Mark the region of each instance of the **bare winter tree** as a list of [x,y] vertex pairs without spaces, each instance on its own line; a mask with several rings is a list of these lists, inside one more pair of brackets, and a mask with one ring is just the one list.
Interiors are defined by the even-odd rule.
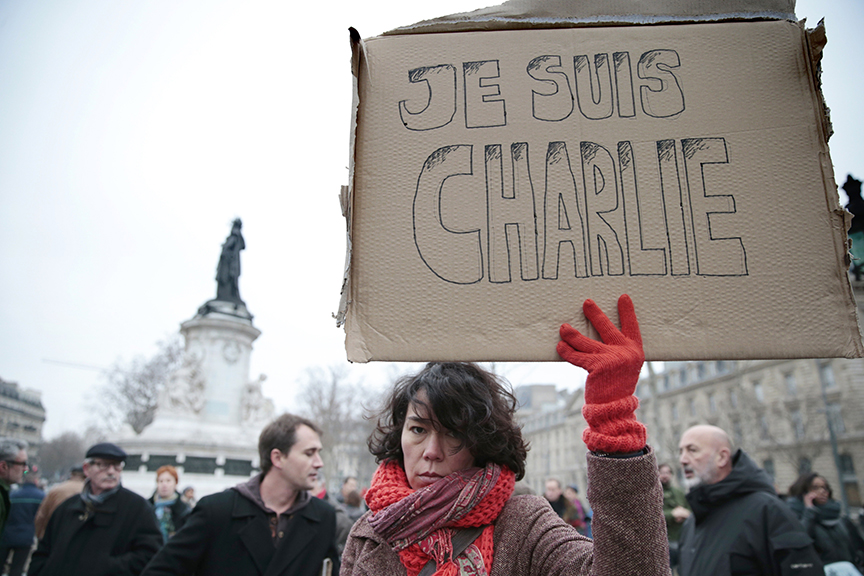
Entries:
[[374,460],[366,448],[366,439],[371,431],[369,422],[364,419],[365,403],[371,399],[369,393],[358,381],[352,380],[348,366],[342,365],[332,365],[326,368],[316,367],[308,368],[301,381],[302,388],[298,396],[301,414],[316,423],[322,430],[324,473],[329,489],[336,489],[343,476],[348,474],[357,476],[361,482],[368,482],[375,467]]
[[85,438],[75,432],[69,431],[42,443],[39,450],[39,459],[40,471],[43,477],[50,480],[59,480],[65,477],[72,467],[80,466],[83,461],[87,447]]
[[153,420],[159,397],[170,376],[180,367],[183,360],[183,346],[181,337],[177,336],[157,343],[158,351],[151,358],[137,357],[127,364],[119,360],[104,374],[107,382],[102,388],[98,401],[107,420],[106,427],[115,429],[124,423],[129,424],[136,434],[140,434]]

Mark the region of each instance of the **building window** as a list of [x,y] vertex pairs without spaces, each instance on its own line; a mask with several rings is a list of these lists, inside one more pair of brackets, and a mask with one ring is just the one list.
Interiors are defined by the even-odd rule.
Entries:
[[800,440],[804,438],[805,434],[805,430],[804,426],[803,417],[800,409],[795,409],[790,412],[790,423],[792,427],[794,437],[796,440]]
[[841,481],[849,506],[859,507],[862,505],[862,501],[855,472],[853,459],[850,454],[840,454],[840,475]]
[[733,420],[733,432],[734,442],[740,446],[743,442],[743,432],[741,426],[740,420]]
[[696,416],[696,406],[695,401],[692,397],[688,400],[688,404],[689,412],[690,416]]
[[827,414],[832,427],[835,434],[845,434],[845,426],[841,412],[841,405],[838,403],[829,403],[827,406]]
[[185,473],[191,473],[211,475],[215,473],[217,466],[216,458],[200,457],[187,456],[183,464]]
[[761,432],[763,439],[767,439],[770,431],[767,416],[764,414],[760,414],[760,426]]
[[827,363],[823,363],[819,365],[819,373],[820,379],[826,389],[836,388],[836,382],[831,364]]
[[697,364],[697,376],[699,380],[703,380],[706,376],[706,367],[704,363],[701,362]]
[[253,470],[252,462],[248,460],[230,459],[225,459],[224,470],[225,475],[242,476],[250,476]]
[[812,464],[809,458],[805,457],[800,457],[798,465],[799,475],[809,474],[812,470]]
[[720,374],[724,373],[728,370],[726,361],[717,361],[716,364],[716,370],[718,374]]
[[176,456],[170,455],[150,455],[149,459],[146,463],[148,472],[154,472],[164,465],[177,466]]
[[771,477],[772,481],[776,480],[775,479],[775,470],[774,461],[771,459],[767,459],[763,461],[763,466],[762,466],[766,473]]
[[794,373],[784,373],[784,378],[787,394],[788,396],[793,397],[797,395],[797,385],[794,374]]
[[760,403],[764,403],[764,392],[762,384],[760,381],[754,381],[753,384],[753,391],[757,401]]
[[708,398],[709,410],[711,414],[716,414],[717,412],[717,408],[716,401],[714,393],[709,393]]
[[688,369],[684,368],[680,370],[679,377],[680,386],[686,386],[688,383],[688,375],[687,370]]
[[841,454],[840,457],[840,470],[843,477],[851,476],[855,476],[854,462],[850,454]]
[[737,409],[738,407],[738,398],[737,391],[734,389],[730,389],[729,395],[730,401],[730,405],[733,409]]
[[678,413],[677,403],[672,403],[671,406],[671,417],[672,421],[677,421],[679,416]]

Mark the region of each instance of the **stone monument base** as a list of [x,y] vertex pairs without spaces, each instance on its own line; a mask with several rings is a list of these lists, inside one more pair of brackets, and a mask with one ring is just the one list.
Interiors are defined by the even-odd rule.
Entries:
[[246,480],[259,471],[259,459],[257,453],[258,429],[254,430],[173,415],[167,423],[168,418],[158,418],[138,436],[124,439],[120,444],[129,455],[123,477],[123,486],[145,497],[150,497],[156,488],[156,472],[163,464],[176,467],[180,478],[178,491],[190,485],[195,488],[196,498],[221,491]]
[[160,397],[154,420],[137,436],[130,431],[118,443],[129,455],[123,477],[124,486],[148,498],[156,488],[156,472],[163,464],[176,467],[180,477],[178,490],[193,485],[197,498],[226,489],[251,477],[260,468],[257,451],[258,437],[263,428],[274,416],[273,403],[262,394],[263,374],[255,380],[249,380],[249,365],[253,342],[261,333],[252,325],[252,316],[243,303],[211,300],[200,307],[195,317],[181,324],[181,332],[185,340],[183,365],[170,376]]

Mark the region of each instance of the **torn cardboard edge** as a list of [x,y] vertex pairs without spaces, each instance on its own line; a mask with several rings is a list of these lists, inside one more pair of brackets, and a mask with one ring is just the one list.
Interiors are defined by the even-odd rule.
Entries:
[[[677,0],[669,0],[635,3],[631,0],[610,0],[606,2],[585,2],[575,3],[571,0],[510,0],[499,5],[423,21],[386,32],[382,35],[415,34],[536,28],[598,26],[639,25],[736,21],[740,20],[781,19],[796,21],[793,0],[706,0],[696,3]],[[639,12],[634,11],[634,5],[639,8]]]

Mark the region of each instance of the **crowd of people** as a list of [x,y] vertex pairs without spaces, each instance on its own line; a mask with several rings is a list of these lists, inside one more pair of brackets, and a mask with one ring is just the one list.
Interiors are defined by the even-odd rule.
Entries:
[[589,299],[582,310],[601,338],[593,340],[565,323],[561,328],[557,353],[565,360],[588,371],[583,414],[588,425],[582,436],[587,448],[587,501],[580,500],[578,487],[548,477],[542,497],[516,484],[524,477],[528,446],[515,419],[516,399],[502,379],[472,363],[434,362],[397,382],[378,414],[368,445],[379,465],[368,487],[361,490],[356,477],[345,478],[335,497],[323,487],[322,434],[315,422],[287,413],[270,422],[259,435],[260,473],[227,490],[195,500],[194,488],[178,491],[179,473],[172,465],[157,469],[153,494],[148,500],[124,488],[121,481],[127,453],[107,441],[90,447],[81,468],[45,496],[28,470],[26,444],[0,439],[0,529],[0,554],[10,561],[10,575],[21,574],[36,538],[28,576],[301,575],[505,576],[680,575],[860,576],[864,545],[858,526],[843,513],[823,475],[805,474],[790,488],[788,501],[778,497],[770,478],[716,426],[700,425],[686,430],[679,441],[679,465],[686,491],[675,486],[675,469],[670,463],[657,464],[643,424],[637,420],[635,391],[644,358],[639,328],[632,302],[624,295],[618,302],[620,329]]

